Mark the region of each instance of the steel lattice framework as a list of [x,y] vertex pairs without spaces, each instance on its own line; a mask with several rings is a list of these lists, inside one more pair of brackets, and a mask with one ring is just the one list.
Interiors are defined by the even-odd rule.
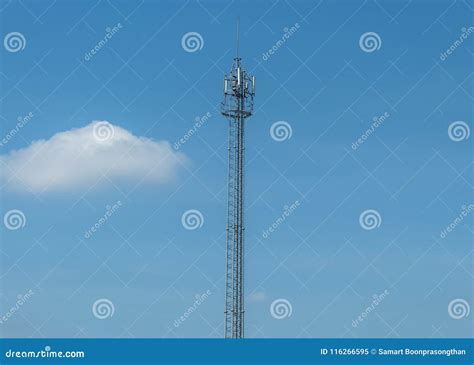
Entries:
[[228,120],[229,124],[228,167],[228,205],[226,255],[226,282],[225,305],[225,338],[244,338],[244,234],[245,230],[244,221],[244,154],[245,150],[244,131],[245,119],[251,116],[253,109],[253,101],[255,93],[255,78],[251,76],[242,68],[241,58],[235,57],[230,75],[224,75],[224,100],[221,106],[221,112]]

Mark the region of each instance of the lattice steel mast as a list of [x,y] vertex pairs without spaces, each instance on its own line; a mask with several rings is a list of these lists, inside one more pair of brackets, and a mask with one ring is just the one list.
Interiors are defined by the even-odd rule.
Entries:
[[239,55],[239,23],[237,29],[237,55],[234,60],[230,75],[224,75],[224,100],[221,105],[221,112],[229,120],[229,135],[228,156],[229,160],[228,181],[228,208],[226,248],[226,283],[225,306],[225,338],[244,338],[244,234],[245,230],[244,223],[244,154],[245,150],[244,131],[245,119],[252,115],[255,90],[255,77],[251,76],[243,69],[241,59]]

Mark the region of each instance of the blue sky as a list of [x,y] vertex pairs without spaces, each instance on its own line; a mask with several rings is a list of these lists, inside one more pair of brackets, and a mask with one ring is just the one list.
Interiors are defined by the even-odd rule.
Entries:
[[[25,216],[21,227],[1,226],[1,313],[10,313],[0,326],[3,337],[223,337],[227,155],[227,123],[220,113],[223,74],[229,71],[235,52],[235,26],[237,14],[241,20],[241,53],[245,67],[258,78],[255,111],[246,126],[246,337],[472,337],[472,317],[466,313],[473,301],[472,203],[472,123],[473,75],[472,4],[466,1],[300,1],[296,2],[138,1],[2,1],[0,9],[2,40],[14,32],[21,32],[20,47],[3,45],[0,50],[1,110],[1,136],[11,136],[0,148],[2,167],[0,205],[2,216],[17,209]],[[196,209],[202,226],[190,230],[182,225],[182,215]],[[106,142],[94,140],[94,121],[108,121],[102,126],[114,136]],[[182,38],[191,31],[200,34],[200,48],[188,50],[182,47]],[[368,210],[375,210],[375,226],[360,224],[360,216]],[[359,42],[367,32],[376,33],[375,46]],[[95,302],[110,310],[104,319],[93,310]],[[269,131],[285,122],[281,142]],[[172,146],[195,128],[195,133],[177,150]],[[86,234],[108,211],[112,212],[88,238]],[[463,217],[445,237],[441,234],[459,215]],[[191,308],[195,308],[178,327],[173,324]],[[283,211],[297,200],[299,205],[286,217]],[[57,184],[43,185],[37,181],[54,177]],[[282,304],[284,319],[270,309]],[[388,292],[375,306],[372,296]],[[18,294],[35,293],[18,304]],[[100,41],[116,26],[112,36],[101,46]],[[266,237],[262,233],[275,223],[276,229]],[[197,305],[196,295],[211,292]],[[25,159],[34,162],[16,171]],[[363,134],[365,139],[359,146],[352,146]],[[197,128],[195,119],[207,116]],[[352,324],[364,312],[363,322]],[[96,55],[85,56],[97,46]],[[273,48],[271,57],[262,56]]]

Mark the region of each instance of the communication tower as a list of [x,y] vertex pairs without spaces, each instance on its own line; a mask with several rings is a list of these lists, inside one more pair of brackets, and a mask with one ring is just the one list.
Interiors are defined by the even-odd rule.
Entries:
[[225,305],[225,338],[244,338],[244,238],[245,234],[244,215],[244,167],[245,143],[244,134],[245,120],[252,115],[255,92],[255,77],[250,75],[242,66],[242,60],[239,55],[239,23],[237,29],[237,53],[234,59],[230,74],[224,76],[224,99],[221,105],[221,112],[227,119],[229,124],[228,149],[228,197],[227,220],[226,249],[226,282]]

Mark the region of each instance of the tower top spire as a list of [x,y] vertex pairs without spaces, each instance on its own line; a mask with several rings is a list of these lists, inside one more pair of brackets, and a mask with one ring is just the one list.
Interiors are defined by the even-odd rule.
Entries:
[[237,58],[239,58],[239,51],[240,35],[240,18],[238,15],[237,20],[237,50],[236,48],[237,54]]

